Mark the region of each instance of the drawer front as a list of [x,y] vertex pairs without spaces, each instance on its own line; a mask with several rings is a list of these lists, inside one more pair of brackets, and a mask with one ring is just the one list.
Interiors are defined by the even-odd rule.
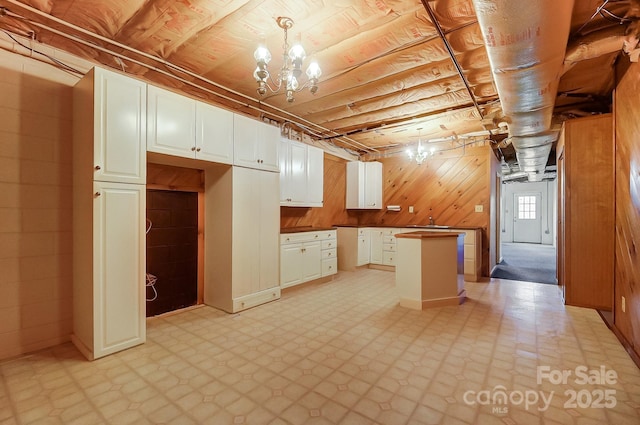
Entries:
[[319,234],[319,238],[322,240],[336,239],[337,237],[337,231],[335,230],[327,230],[329,231],[324,231],[318,232]]
[[337,243],[335,239],[330,239],[332,240],[322,240],[322,248],[323,250],[330,249],[334,249],[337,247]]
[[297,233],[288,233],[280,235],[280,244],[294,243],[305,242],[319,239],[319,232],[299,232]]
[[467,260],[475,260],[475,245],[464,244],[464,259]]
[[383,251],[396,252],[397,248],[397,245],[395,244],[390,244],[387,243],[383,244]]
[[383,264],[386,265],[395,266],[396,264],[396,253],[394,252],[390,252],[386,251],[384,252],[383,253]]
[[323,259],[322,261],[321,274],[322,277],[332,275],[336,273],[337,273],[337,260],[336,258],[333,258],[329,259]]
[[336,258],[336,249],[334,248],[334,249],[321,250],[321,256],[323,260],[325,259]]
[[473,275],[476,273],[476,268],[475,266],[476,264],[474,260],[469,260],[465,259],[464,262],[464,274]]
[[383,244],[395,244],[396,242],[396,237],[394,236],[387,236],[387,235],[383,237]]
[[306,232],[286,233],[280,234],[280,244],[294,243],[324,240],[336,239],[336,230],[330,231]]

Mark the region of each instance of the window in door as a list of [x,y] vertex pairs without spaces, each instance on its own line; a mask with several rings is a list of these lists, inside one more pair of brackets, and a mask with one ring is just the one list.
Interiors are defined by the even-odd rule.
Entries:
[[526,195],[524,196],[518,196],[518,219],[525,220],[536,220],[536,196],[530,196]]

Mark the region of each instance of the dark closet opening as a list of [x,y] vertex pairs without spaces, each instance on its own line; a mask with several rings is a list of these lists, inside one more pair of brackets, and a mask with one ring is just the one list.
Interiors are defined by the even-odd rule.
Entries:
[[197,304],[198,294],[198,193],[192,192],[174,191],[147,189],[147,224],[146,249],[147,259],[146,316],[150,317]]

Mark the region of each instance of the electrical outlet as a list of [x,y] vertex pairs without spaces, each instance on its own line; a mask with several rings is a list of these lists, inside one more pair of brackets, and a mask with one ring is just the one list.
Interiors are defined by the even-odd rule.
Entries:
[[479,204],[480,205],[475,205],[475,212],[480,213],[484,212],[483,211],[483,205]]
[[624,296],[622,296],[621,299],[621,308],[623,313],[626,312],[626,300]]
[[408,212],[411,214],[415,213],[414,212],[414,206],[409,206],[408,208]]

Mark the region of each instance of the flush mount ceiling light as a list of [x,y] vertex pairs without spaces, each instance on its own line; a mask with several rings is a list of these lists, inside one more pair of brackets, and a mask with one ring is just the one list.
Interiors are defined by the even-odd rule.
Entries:
[[418,128],[419,133],[417,147],[415,153],[412,148],[407,148],[406,152],[410,160],[414,159],[418,165],[422,164],[425,159],[434,154],[435,150],[432,146],[431,151],[425,151],[422,146],[421,138],[420,133],[422,128]]
[[302,72],[301,68],[306,55],[302,46],[298,43],[294,44],[290,49],[288,42],[287,36],[294,23],[292,19],[287,17],[278,17],[276,21],[279,27],[283,29],[284,33],[283,56],[283,64],[279,71],[275,82],[271,77],[267,69],[267,65],[271,59],[271,54],[267,48],[263,45],[258,46],[254,53],[254,57],[257,63],[257,67],[253,75],[258,85],[257,91],[262,97],[266,94],[268,90],[274,93],[284,90],[288,102],[294,102],[294,93],[301,91],[308,86],[311,93],[315,94],[318,88],[317,83],[322,71],[315,61],[311,62],[306,71],[308,79],[304,84],[300,85],[300,79]]

